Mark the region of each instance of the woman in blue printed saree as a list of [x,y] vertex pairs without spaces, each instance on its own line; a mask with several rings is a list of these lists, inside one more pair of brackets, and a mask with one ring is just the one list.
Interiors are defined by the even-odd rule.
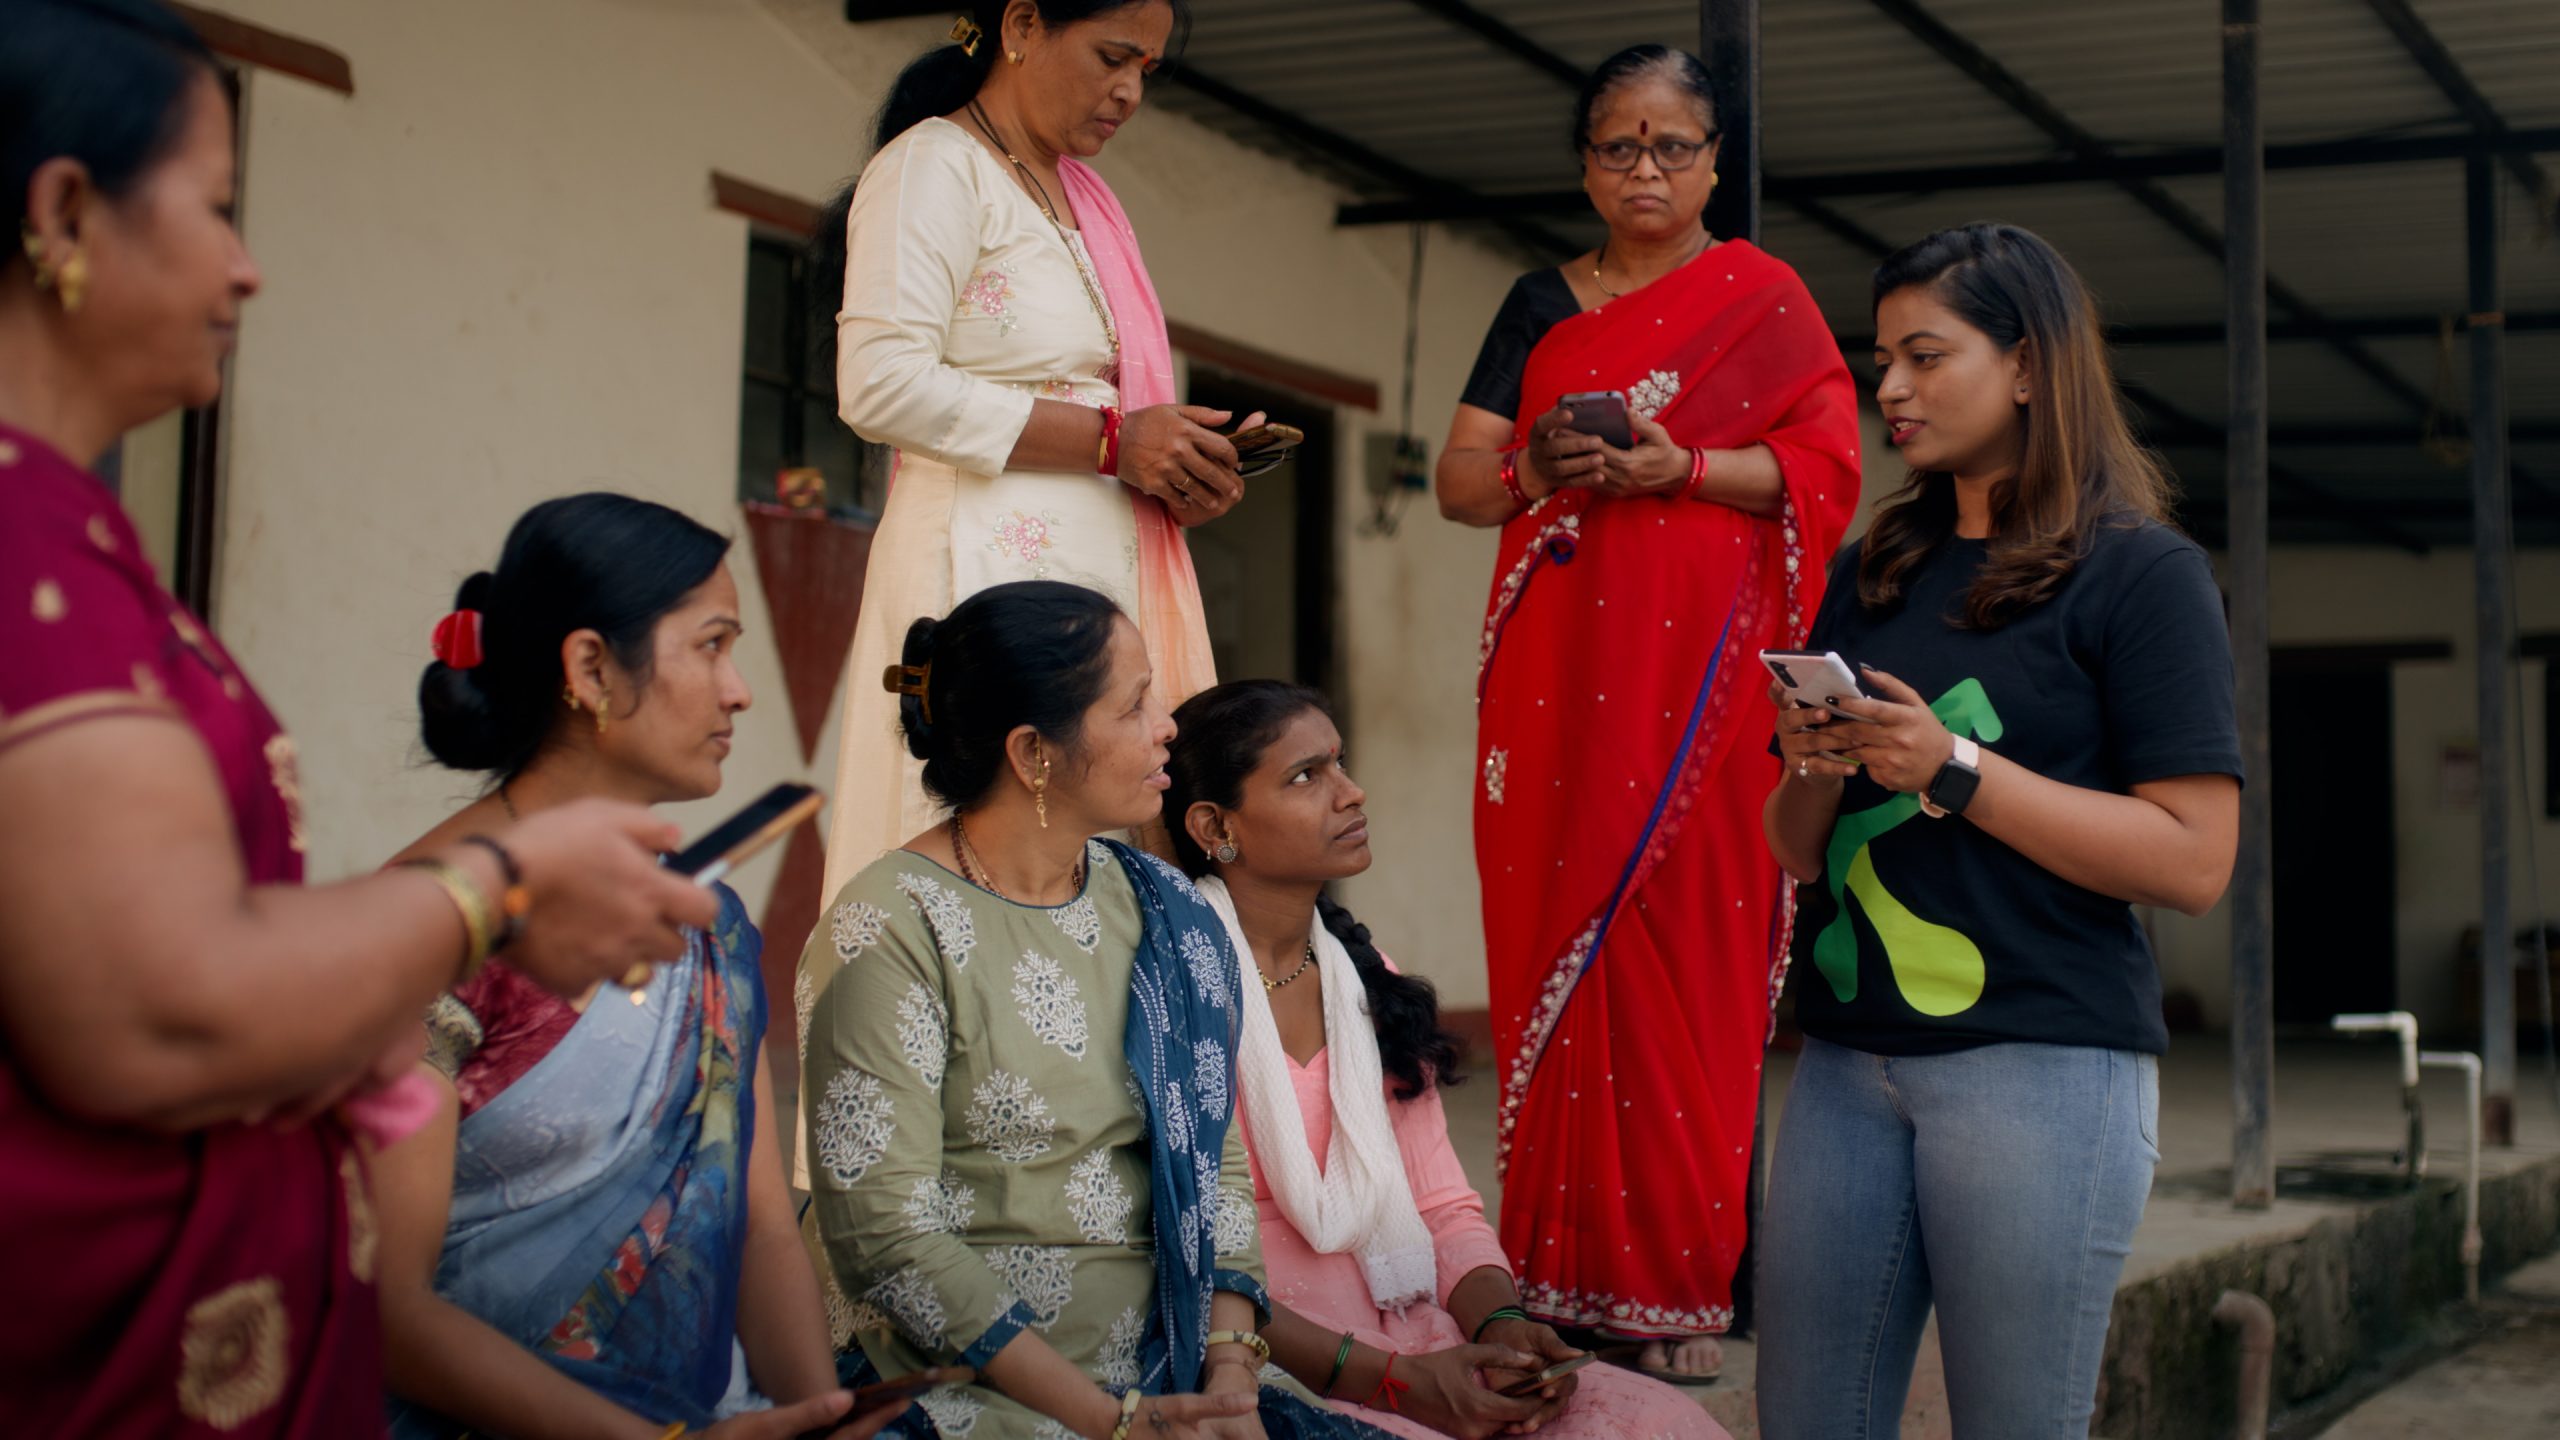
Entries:
[[1157,1440],[1378,1436],[1269,1370],[1257,1327],[1266,1316],[1252,1184],[1233,1101],[1240,972],[1221,923],[1176,869],[1097,835],[1127,830],[1159,815],[1172,723],[1136,628],[1097,592],[1053,582],[1016,582],[978,592],[941,620],[916,620],[883,683],[899,691],[902,724],[928,789],[955,810],[950,819],[869,864],[843,887],[803,955],[798,980],[814,1225],[837,1332],[888,1376],[958,1364],[977,1376],[928,1394],[902,1426],[975,1440]]
[[[636,988],[606,983],[574,1003],[538,990],[500,958],[441,998],[429,1015],[428,1079],[441,1104],[422,1130],[385,1150],[377,1163],[384,1326],[395,1436],[666,1436],[694,1427],[725,1440],[799,1436],[845,1415],[814,1275],[800,1246],[775,1144],[757,1142],[757,1122],[771,1113],[758,1057],[767,1017],[758,964],[761,942],[736,893],[720,886],[718,922]],[[537,505],[514,527],[496,571],[472,575],[443,623],[419,691],[427,750],[446,766],[488,775],[490,789],[412,848],[474,843],[505,817],[607,796],[652,805],[713,795],[747,691],[730,654],[741,627],[723,539],[668,508],[614,495],[583,495]],[[883,1412],[835,1433],[862,1437],[892,1417]]]

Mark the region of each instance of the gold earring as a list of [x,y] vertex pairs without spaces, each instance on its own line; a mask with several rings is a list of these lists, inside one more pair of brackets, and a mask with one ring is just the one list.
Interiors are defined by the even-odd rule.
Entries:
[[1222,840],[1211,852],[1213,858],[1221,864],[1235,864],[1240,857],[1240,852],[1232,840],[1232,838]]
[[600,738],[606,733],[609,721],[610,703],[610,687],[600,686],[600,696],[595,708],[597,734]]
[[1033,783],[1035,798],[1035,807],[1041,828],[1048,828],[1045,800],[1045,789],[1049,779],[1050,763],[1048,757],[1043,753],[1040,760],[1040,771]]
[[66,315],[79,312],[84,303],[89,278],[85,251],[75,249],[61,267],[55,282],[58,299]]
[[563,700],[573,712],[580,710],[582,706],[572,684],[564,684],[563,691]]
[[1007,58],[1010,63],[1018,66],[1024,63],[1025,56],[1024,52],[1017,50],[1007,50]]
[[84,302],[88,276],[85,254],[75,248],[70,257],[59,267],[46,264],[44,243],[30,220],[21,220],[21,247],[33,270],[33,281],[39,291],[54,291],[66,314],[76,312]]

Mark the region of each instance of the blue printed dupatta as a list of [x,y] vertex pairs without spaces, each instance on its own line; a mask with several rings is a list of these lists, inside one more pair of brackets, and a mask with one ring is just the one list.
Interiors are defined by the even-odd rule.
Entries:
[[[745,1232],[748,1147],[756,1124],[753,1078],[766,1015],[759,965],[760,939],[735,893],[721,886],[721,912],[711,935],[695,934],[684,958],[660,968],[643,993],[605,986],[555,1049],[460,1125],[450,1219],[435,1286],[441,1296],[527,1347],[579,1383],[650,1420],[709,1425],[733,1390],[740,1263]],[[396,1437],[450,1436],[459,1427],[420,1408],[394,1400],[390,1420]]]
[[[1214,1294],[1221,1290],[1244,1295],[1264,1317],[1271,1307],[1263,1287],[1249,1275],[1216,1267],[1216,1206],[1222,1202],[1219,1179],[1227,1127],[1234,1122],[1235,1067],[1241,1023],[1241,969],[1222,920],[1182,873],[1159,858],[1117,842],[1101,841],[1125,870],[1139,901],[1144,930],[1133,968],[1124,1053],[1148,1119],[1157,1301],[1140,1354],[1140,1388],[1155,1394],[1198,1390]],[[1385,1433],[1267,1383],[1259,1393],[1259,1413],[1269,1440],[1387,1440]]]
[[1180,872],[1160,859],[1117,842],[1103,842],[1126,872],[1139,901],[1144,933],[1135,958],[1123,1051],[1148,1120],[1157,1302],[1140,1355],[1140,1387],[1156,1393],[1196,1390],[1203,1365],[1213,1294],[1221,1288],[1244,1294],[1265,1314],[1268,1298],[1252,1277],[1215,1267],[1215,1210],[1224,1139],[1233,1117],[1233,1068],[1240,1028],[1240,969],[1217,915]]

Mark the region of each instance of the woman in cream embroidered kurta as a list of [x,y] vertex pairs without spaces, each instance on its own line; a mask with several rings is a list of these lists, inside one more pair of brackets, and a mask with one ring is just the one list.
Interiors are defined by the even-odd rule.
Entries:
[[1127,487],[1090,469],[1077,473],[1009,469],[1011,454],[1039,398],[1102,408],[1120,404],[1116,352],[1097,306],[1098,283],[1080,231],[1058,228],[1000,160],[962,126],[938,117],[921,122],[879,151],[854,190],[848,234],[845,301],[839,320],[838,388],[843,419],[863,436],[898,447],[897,469],[871,555],[853,648],[827,859],[827,894],[880,854],[941,819],[897,741],[895,698],[866,681],[897,661],[907,626],[995,583],[1055,578],[1097,590],[1142,623],[1137,516]]
[[[979,1366],[1028,1325],[1105,1387],[1133,1385],[1155,1290],[1146,1122],[1121,1048],[1142,915],[1123,866],[1092,845],[1084,892],[1061,908],[1018,905],[979,889],[931,860],[901,849],[879,859],[851,881],[804,951],[794,995],[802,1017],[814,1227],[827,1260],[827,1304],[841,1344],[849,1333],[886,1376],[952,1362]],[[1216,1237],[1219,1267],[1263,1278],[1243,1127],[1228,1126],[1209,1225]],[[981,1384],[935,1391],[921,1402],[943,1433],[987,1440],[1064,1436],[1059,1424]],[[1202,1071],[1201,1084],[1229,1085],[1224,1068]]]

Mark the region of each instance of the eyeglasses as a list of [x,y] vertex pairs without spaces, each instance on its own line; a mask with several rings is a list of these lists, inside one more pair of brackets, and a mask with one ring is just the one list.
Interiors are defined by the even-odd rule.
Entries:
[[1622,140],[1591,144],[1586,148],[1600,168],[1614,172],[1633,171],[1641,157],[1650,155],[1659,169],[1665,172],[1677,172],[1689,169],[1717,137],[1719,132],[1710,132],[1704,142],[1669,139],[1648,144]]

